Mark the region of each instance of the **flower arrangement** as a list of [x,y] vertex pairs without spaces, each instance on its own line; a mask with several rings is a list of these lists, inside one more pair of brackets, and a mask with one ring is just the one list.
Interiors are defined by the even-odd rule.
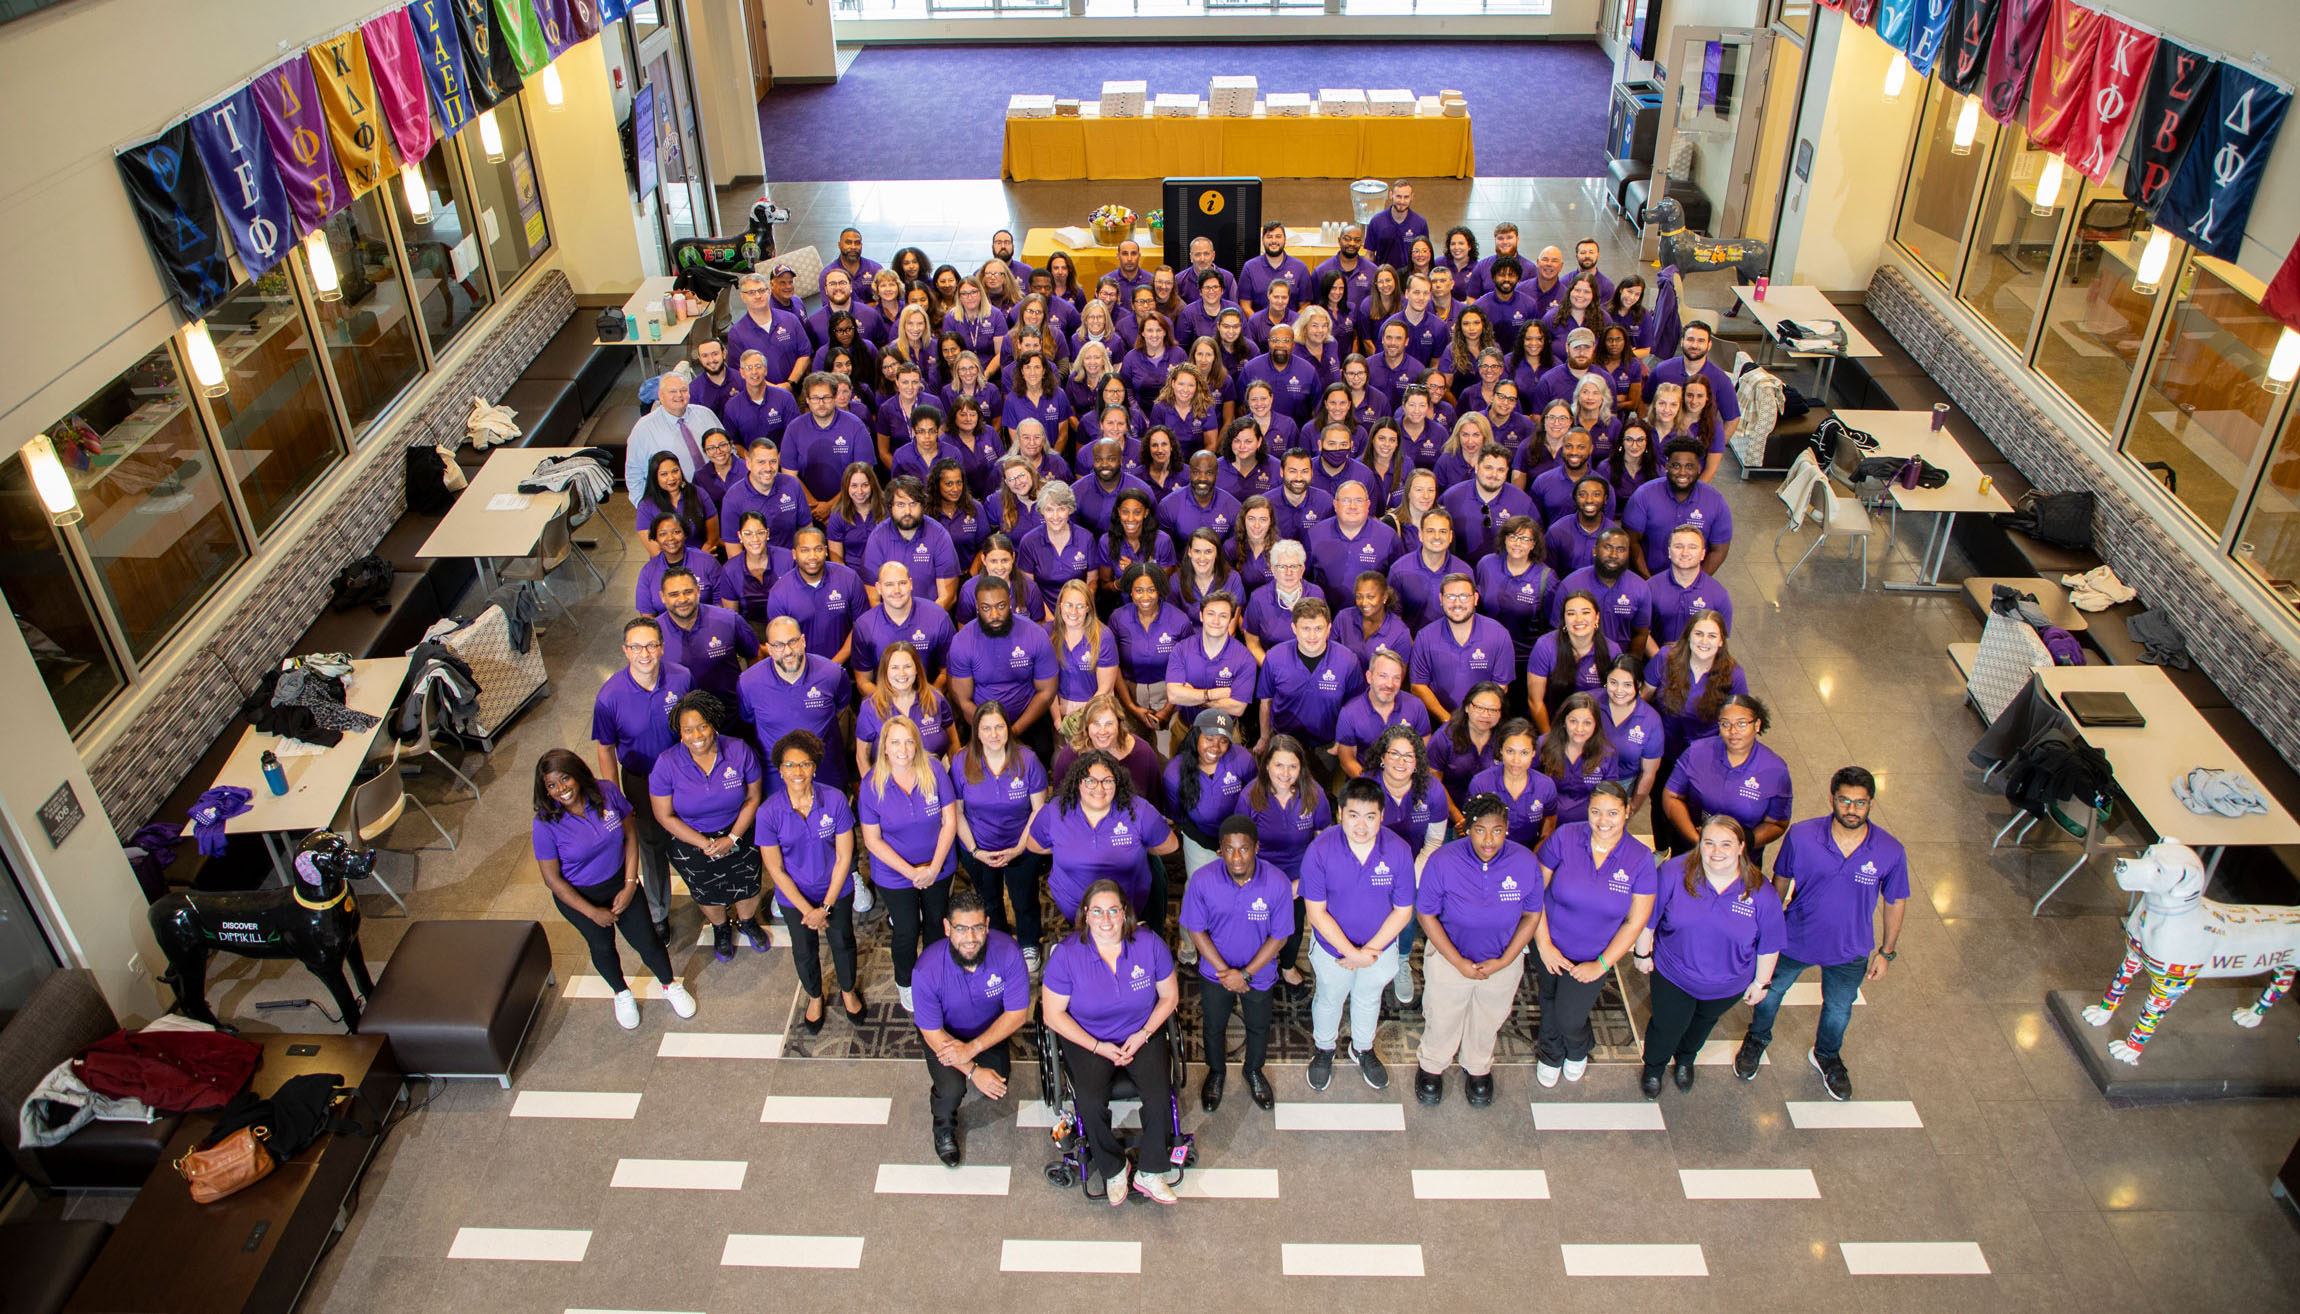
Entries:
[[1089,222],[1098,244],[1110,246],[1125,240],[1130,236],[1137,217],[1133,211],[1122,205],[1111,203],[1096,208],[1089,216]]

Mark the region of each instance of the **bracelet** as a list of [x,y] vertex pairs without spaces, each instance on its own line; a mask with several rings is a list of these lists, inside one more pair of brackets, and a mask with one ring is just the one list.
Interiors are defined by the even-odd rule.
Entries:
[[1601,971],[1610,971],[1613,967],[1613,963],[1606,955],[1601,953],[1597,961]]

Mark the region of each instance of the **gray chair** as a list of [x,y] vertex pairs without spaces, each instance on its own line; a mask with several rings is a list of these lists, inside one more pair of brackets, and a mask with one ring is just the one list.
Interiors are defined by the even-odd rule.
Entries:
[[[475,801],[480,795],[479,787],[439,752],[441,740],[438,730],[440,693],[435,689],[427,689],[420,705],[418,734],[411,749],[405,752],[405,756],[419,757],[428,756],[436,761],[473,793]],[[396,745],[392,754],[395,762],[402,756],[402,750]]]
[[[1867,589],[1869,570],[1869,541],[1872,531],[1870,518],[1857,499],[1839,492],[1830,478],[1825,474],[1813,483],[1807,521],[1816,531],[1813,543],[1785,573],[1782,582],[1784,590],[1797,571],[1830,539],[1847,539],[1860,554],[1862,592]],[[1774,542],[1774,555],[1778,565],[1781,539],[1791,532],[1804,532],[1798,525],[1785,521]]]
[[[422,803],[407,792],[398,768],[399,749],[395,742],[391,755],[380,760],[382,769],[372,777],[355,785],[347,798],[336,828],[362,845],[372,845],[395,827],[411,804],[444,840],[451,852],[457,847],[452,837]],[[404,915],[408,912],[403,900],[378,871],[371,877]]]
[[532,581],[539,585],[547,597],[564,611],[567,604],[556,594],[548,575],[572,558],[581,564],[602,592],[607,588],[606,581],[589,558],[573,540],[569,512],[564,510],[545,525],[539,536],[536,550],[532,556],[506,565],[502,571],[502,579]]

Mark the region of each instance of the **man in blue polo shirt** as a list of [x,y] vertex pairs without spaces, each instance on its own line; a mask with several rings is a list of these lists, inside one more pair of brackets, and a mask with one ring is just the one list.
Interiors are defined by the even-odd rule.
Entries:
[[990,928],[983,899],[971,889],[954,893],[944,923],[945,939],[923,951],[913,971],[913,1016],[927,1048],[933,1142],[939,1160],[950,1168],[962,1163],[955,1115],[969,1085],[990,1100],[1002,1099],[1007,1093],[1012,1057],[1007,1043],[1028,1018],[1031,998],[1031,974],[1013,937]]
[[956,603],[962,563],[945,527],[925,515],[926,493],[922,481],[904,474],[888,484],[888,517],[870,532],[863,555],[861,574],[873,606],[878,603],[875,581],[882,566],[891,560],[907,565],[915,587],[947,612]]
[[[1910,889],[1904,845],[1870,820],[1877,787],[1871,772],[1851,765],[1836,772],[1830,781],[1831,815],[1794,823],[1784,834],[1774,862],[1774,879],[1785,903],[1787,939],[1766,997],[1754,1007],[1747,1032],[1734,1060],[1735,1074],[1744,1081],[1754,1079],[1782,1001],[1792,984],[1809,967],[1820,967],[1824,1001],[1809,1059],[1832,1100],[1849,1100],[1853,1089],[1839,1050],[1863,981],[1879,981],[1895,959]],[[1883,898],[1883,942],[1876,937],[1876,910]]]
[[1622,508],[1621,524],[1632,535],[1636,573],[1650,576],[1656,566],[1663,565],[1668,535],[1681,525],[1699,529],[1707,546],[1702,569],[1713,576],[1720,570],[1728,554],[1733,533],[1732,513],[1724,495],[1701,479],[1708,453],[1700,440],[1682,434],[1665,444],[1662,465],[1663,478],[1649,481],[1633,491]]
[[1226,818],[1218,830],[1217,860],[1190,874],[1179,922],[1197,948],[1206,1074],[1201,1090],[1201,1107],[1210,1114],[1219,1108],[1226,1084],[1227,1026],[1233,1007],[1242,1014],[1246,1040],[1241,1073],[1254,1104],[1265,1111],[1274,1108],[1274,1091],[1263,1072],[1272,1012],[1272,989],[1277,973],[1275,958],[1293,931],[1292,884],[1282,871],[1260,859],[1257,821],[1243,815]]
[[[596,697],[591,732],[597,751],[597,779],[604,784],[644,793],[655,759],[677,742],[668,719],[677,701],[694,687],[685,669],[663,661],[664,644],[660,622],[641,616],[624,623],[622,644],[627,666],[607,678]],[[657,932],[668,944],[669,878],[665,833],[649,808],[639,808],[631,816],[639,836],[642,885]]]

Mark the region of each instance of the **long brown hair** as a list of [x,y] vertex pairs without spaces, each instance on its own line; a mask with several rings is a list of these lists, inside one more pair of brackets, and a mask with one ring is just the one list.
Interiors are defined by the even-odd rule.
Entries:
[[[1701,830],[1717,827],[1728,830],[1742,845],[1739,863],[1741,886],[1740,898],[1745,901],[1753,897],[1759,888],[1765,884],[1765,878],[1751,855],[1754,850],[1747,829],[1735,818],[1722,814],[1712,814],[1702,823]],[[1685,890],[1690,897],[1702,897],[1707,884],[1704,867],[1697,845],[1693,851],[1685,855],[1683,863]]]
[[[1675,709],[1678,714],[1696,717],[1705,722],[1715,722],[1727,697],[1731,696],[1733,676],[1738,668],[1726,641],[1726,625],[1720,612],[1704,608],[1692,616],[1677,640],[1665,651],[1663,680],[1658,702],[1664,710]],[[1691,652],[1689,638],[1691,630],[1705,621],[1714,621],[1719,628],[1720,645],[1707,676],[1699,702],[1689,710],[1685,705],[1691,686]]]
[[1552,715],[1550,731],[1537,740],[1536,770],[1560,782],[1576,768],[1568,763],[1566,756],[1569,741],[1566,723],[1568,716],[1576,710],[1586,710],[1592,715],[1595,730],[1583,747],[1583,760],[1578,771],[1585,774],[1589,762],[1609,763],[1616,754],[1605,731],[1606,721],[1603,707],[1596,696],[1586,692],[1578,691],[1564,698]]
[[909,655],[913,665],[915,676],[914,695],[919,711],[930,723],[938,719],[943,700],[928,678],[926,664],[914,645],[907,640],[898,640],[887,645],[880,653],[876,666],[876,685],[870,700],[884,721],[895,714],[888,674],[891,659],[898,655]]
[[1139,927],[1136,913],[1123,888],[1114,879],[1102,878],[1089,885],[1082,895],[1074,914],[1076,925],[1075,938],[1080,945],[1092,946],[1092,932],[1084,912],[1098,895],[1106,892],[1115,895],[1119,901],[1122,912],[1120,935],[1121,945],[1131,941]]

